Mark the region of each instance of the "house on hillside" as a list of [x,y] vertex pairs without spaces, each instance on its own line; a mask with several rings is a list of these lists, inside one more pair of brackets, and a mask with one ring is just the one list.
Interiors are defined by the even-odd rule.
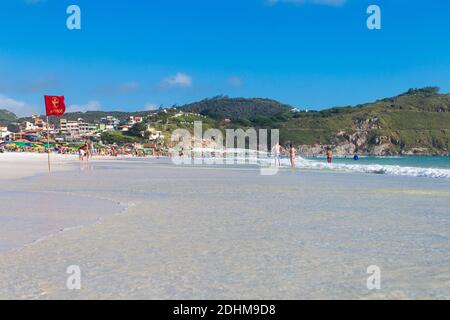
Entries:
[[26,122],[21,123],[20,127],[21,131],[23,131],[36,130],[37,128],[34,124],[34,123],[28,121],[24,121]]
[[39,129],[43,130],[46,129],[47,125],[47,123],[42,119],[40,115],[33,115],[32,117],[34,124],[35,129]]
[[130,126],[132,126],[137,123],[142,123],[144,119],[142,116],[130,116],[127,124]]
[[62,138],[63,138],[67,141],[79,141],[83,140],[83,137],[91,135],[96,133],[99,129],[98,125],[85,122],[82,118],[78,118],[77,121],[69,121],[66,119],[60,119],[60,127],[59,132]]
[[0,140],[3,141],[9,141],[11,132],[10,131],[9,132],[7,127],[0,127]]
[[122,125],[117,129],[122,132],[127,132],[136,124],[141,123],[144,121],[144,117],[140,116],[130,116],[126,124]]
[[162,140],[164,139],[164,136],[161,131],[156,130],[154,127],[149,126],[147,130],[147,131],[149,134],[148,138],[150,142],[151,141]]
[[108,116],[100,119],[100,123],[104,125],[106,130],[117,130],[120,124],[120,120],[112,116]]

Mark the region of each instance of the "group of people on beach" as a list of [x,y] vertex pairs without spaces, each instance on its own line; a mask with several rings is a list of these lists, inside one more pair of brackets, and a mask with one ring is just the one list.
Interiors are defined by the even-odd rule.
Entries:
[[[109,146],[106,148],[104,147],[96,148],[93,142],[85,142],[82,146],[78,148],[78,153],[80,161],[87,161],[94,156],[103,156],[116,157],[120,155],[140,157],[144,157],[149,155],[148,151],[145,150],[134,145],[128,148],[124,146],[120,147],[113,145]],[[156,147],[153,151],[153,155],[159,158],[161,155],[161,147]]]
[[[290,143],[288,149],[282,147],[278,142],[272,149],[272,153],[276,166],[281,166],[281,158],[283,154],[289,154],[290,164],[293,169],[296,165],[296,159],[297,151],[294,144]],[[93,142],[87,142],[80,147],[79,148],[79,157],[80,161],[87,161],[92,158],[95,154],[104,155],[104,151],[95,149]],[[331,146],[328,146],[326,151],[327,161],[330,165],[333,161],[333,152]],[[119,154],[113,145],[108,155],[116,156]],[[183,147],[179,152],[179,156],[182,157],[185,155]],[[159,158],[160,155],[159,152],[155,152],[155,155]],[[132,153],[134,155],[139,156],[139,154],[136,150],[136,154]]]

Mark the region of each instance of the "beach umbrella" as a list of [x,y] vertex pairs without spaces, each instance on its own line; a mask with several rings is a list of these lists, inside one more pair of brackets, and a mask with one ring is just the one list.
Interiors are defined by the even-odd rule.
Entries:
[[54,147],[56,143],[55,142],[51,142],[49,143],[45,143],[42,145],[46,148],[49,148]]
[[29,142],[14,142],[13,144],[18,147],[30,147],[33,145]]

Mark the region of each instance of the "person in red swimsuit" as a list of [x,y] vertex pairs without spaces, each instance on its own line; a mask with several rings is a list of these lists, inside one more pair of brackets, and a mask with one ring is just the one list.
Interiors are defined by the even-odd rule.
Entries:
[[329,146],[327,149],[327,161],[330,165],[332,163],[333,155],[332,148]]

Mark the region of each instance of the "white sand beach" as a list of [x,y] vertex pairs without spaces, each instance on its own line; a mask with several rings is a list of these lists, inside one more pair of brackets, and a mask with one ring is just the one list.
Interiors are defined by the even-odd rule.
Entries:
[[[47,173],[46,155],[0,154],[0,299],[320,299],[403,299],[450,298],[450,180],[415,177],[324,171],[283,169],[275,176],[262,176],[256,167],[176,166],[167,159],[95,159],[88,165],[80,165],[76,157],[53,156],[53,173]],[[76,264],[82,271],[82,290],[68,290],[66,268]],[[369,265],[379,266],[381,273],[381,290],[369,290],[366,285]]]
[[[0,155],[0,178],[2,181],[10,179],[15,179],[48,173],[47,154],[25,153],[5,153]],[[72,160],[77,160],[77,156],[71,155],[51,155],[51,170],[55,172],[71,169],[77,163]]]

